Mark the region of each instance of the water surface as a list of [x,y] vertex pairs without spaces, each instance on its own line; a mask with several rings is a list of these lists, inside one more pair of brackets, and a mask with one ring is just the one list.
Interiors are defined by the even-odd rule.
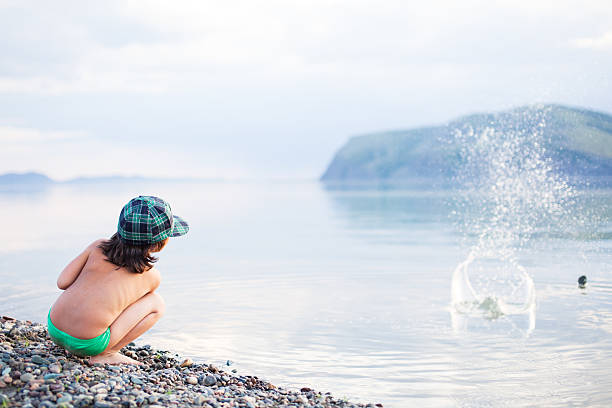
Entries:
[[[219,365],[230,359],[239,373],[257,375],[280,385],[295,387],[308,386],[356,401],[382,402],[386,407],[513,406],[609,406],[612,402],[612,296],[610,193],[607,189],[587,192],[589,208],[598,210],[597,231],[582,236],[535,234],[531,245],[518,253],[518,260],[532,278],[537,292],[535,313],[487,319],[451,313],[451,278],[454,268],[467,258],[466,234],[451,215],[456,192],[379,188],[328,188],[316,182],[140,183],[61,184],[37,191],[1,191],[0,199],[6,235],[0,250],[0,313],[44,323],[49,306],[60,293],[54,283],[61,269],[91,241],[113,234],[121,206],[138,194],[158,195],[169,201],[176,213],[191,223],[189,235],[172,240],[160,255],[161,284],[159,291],[167,302],[166,316],[140,341]],[[590,282],[586,292],[577,289],[576,278],[585,273]]]

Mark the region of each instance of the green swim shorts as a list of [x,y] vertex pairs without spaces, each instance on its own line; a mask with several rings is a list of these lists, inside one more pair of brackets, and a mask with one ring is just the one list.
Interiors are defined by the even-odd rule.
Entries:
[[56,328],[53,324],[50,317],[50,312],[49,310],[48,319],[48,333],[53,342],[74,354],[84,357],[98,355],[106,349],[110,340],[110,328],[109,328],[97,337],[89,339],[82,339],[76,338]]

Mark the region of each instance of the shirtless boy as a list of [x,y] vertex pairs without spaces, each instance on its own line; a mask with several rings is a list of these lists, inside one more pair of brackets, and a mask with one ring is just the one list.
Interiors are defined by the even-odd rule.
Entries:
[[121,354],[119,350],[151,328],[161,317],[164,311],[164,301],[155,291],[160,283],[160,273],[152,264],[158,260],[152,254],[162,250],[170,237],[182,236],[188,232],[188,224],[180,218],[172,215],[170,206],[160,198],[149,196],[138,196],[124,206],[119,216],[118,231],[108,240],[98,240],[91,244],[64,268],[57,280],[58,287],[64,291],[50,309],[48,317],[48,331],[52,340],[72,353],[81,356],[89,356],[91,363],[126,364],[139,364],[139,362]]

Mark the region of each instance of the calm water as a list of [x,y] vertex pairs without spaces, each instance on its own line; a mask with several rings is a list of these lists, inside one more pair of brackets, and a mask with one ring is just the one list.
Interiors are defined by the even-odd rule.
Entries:
[[[579,193],[589,197],[588,205],[574,210],[598,214],[597,222],[581,226],[586,234],[537,234],[517,255],[536,286],[537,307],[530,313],[489,319],[451,313],[451,275],[469,252],[470,231],[457,227],[457,220],[449,215],[456,207],[455,193],[393,189],[333,189],[315,182],[263,183],[191,183],[58,185],[42,191],[0,191],[0,201],[6,234],[0,252],[0,313],[43,323],[49,307],[59,293],[54,281],[64,265],[91,241],[112,235],[120,208],[132,197],[141,194],[159,195],[169,201],[176,213],[190,222],[190,234],[170,241],[157,263],[163,278],[159,291],[167,301],[167,315],[140,341],[219,365],[230,359],[239,373],[257,375],[280,385],[295,387],[308,386],[356,401],[382,402],[386,407],[521,406],[612,406],[612,315],[611,218],[612,191],[600,190]],[[590,282],[587,291],[577,289],[576,279],[586,273]]]

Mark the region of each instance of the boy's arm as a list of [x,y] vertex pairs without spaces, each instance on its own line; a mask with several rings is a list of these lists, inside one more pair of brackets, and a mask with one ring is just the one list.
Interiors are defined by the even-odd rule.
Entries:
[[149,293],[151,293],[155,291],[159,286],[161,281],[161,276],[159,270],[156,270],[158,269],[154,267],[144,273],[148,274],[147,275],[149,283],[149,289],[150,289]]
[[59,289],[64,290],[68,288],[76,279],[82,270],[88,259],[90,253],[92,249],[96,247],[102,240],[98,240],[89,245],[86,249],[68,264],[63,270],[60,274],[57,280],[57,285]]

